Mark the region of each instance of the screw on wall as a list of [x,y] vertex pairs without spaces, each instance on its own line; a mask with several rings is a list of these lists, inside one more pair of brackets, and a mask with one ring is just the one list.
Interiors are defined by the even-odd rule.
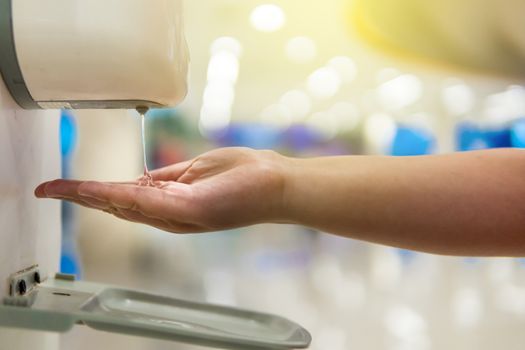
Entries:
[[37,270],[34,274],[33,278],[35,283],[40,284],[41,282],[41,277],[39,272]]
[[42,281],[43,279],[38,267],[38,265],[34,265],[27,268],[12,274],[9,279],[9,295],[12,297],[29,295]]
[[27,285],[25,281],[24,280],[20,280],[17,285],[17,290],[20,295],[24,295],[27,291]]

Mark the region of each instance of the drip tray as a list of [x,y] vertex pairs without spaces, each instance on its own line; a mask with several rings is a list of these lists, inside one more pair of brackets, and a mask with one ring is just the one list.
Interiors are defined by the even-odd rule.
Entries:
[[98,330],[178,341],[214,347],[242,349],[283,349],[304,348],[308,346],[311,340],[309,333],[302,327],[288,320],[278,316],[229,307],[193,302],[88,282],[57,279],[49,279],[32,290],[31,295],[23,297],[24,302],[13,302],[13,298],[6,299],[7,303],[19,305],[0,305],[0,325],[4,326],[63,332],[68,330],[77,322]]

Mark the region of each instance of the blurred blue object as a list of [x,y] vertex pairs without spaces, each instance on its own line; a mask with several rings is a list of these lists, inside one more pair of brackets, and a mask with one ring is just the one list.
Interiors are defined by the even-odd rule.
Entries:
[[226,131],[220,134],[215,140],[220,146],[229,146],[248,147],[256,149],[272,149],[279,145],[280,141],[280,133],[279,129],[264,124],[256,123],[238,123],[234,124],[231,124]]
[[320,143],[320,136],[315,131],[308,127],[304,125],[293,125],[283,132],[283,145],[290,150],[300,153],[310,149],[314,147]]
[[68,111],[62,111],[60,121],[60,137],[61,153],[63,157],[67,157],[71,155],[75,147],[77,139],[77,129],[75,120],[72,114]]
[[396,249],[397,253],[400,257],[402,262],[404,265],[408,265],[412,262],[414,261],[418,254],[417,252],[411,250],[405,249]]
[[[60,271],[63,273],[74,274],[80,277],[80,269],[78,261],[78,256],[76,248],[76,241],[74,235],[74,224],[75,220],[74,213],[74,208],[72,204],[62,200],[62,214],[61,219],[62,229],[61,252]],[[70,178],[72,163],[72,159],[78,138],[76,122],[73,114],[69,111],[62,110],[61,115],[59,132],[62,160],[61,158],[62,170],[62,178]]]
[[513,147],[520,148],[525,148],[525,117],[514,122],[511,127],[510,131],[511,143]]
[[463,260],[464,264],[472,266],[475,266],[481,263],[483,261],[479,258],[475,257],[464,257]]
[[456,137],[457,149],[460,151],[465,151],[492,148],[511,147],[512,146],[511,137],[511,129],[506,126],[482,129],[482,128],[474,124],[465,122],[458,125],[456,129]]
[[398,125],[391,147],[390,154],[394,156],[426,155],[432,153],[436,144],[434,136],[428,131],[424,129],[415,127],[411,127],[404,125]]
[[76,254],[72,256],[63,253],[61,256],[60,263],[60,272],[62,273],[69,274],[73,274],[77,276],[78,277],[80,277],[80,270],[78,260]]

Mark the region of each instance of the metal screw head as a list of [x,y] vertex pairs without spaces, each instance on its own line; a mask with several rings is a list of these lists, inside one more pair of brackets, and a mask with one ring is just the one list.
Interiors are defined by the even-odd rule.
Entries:
[[27,290],[27,286],[25,281],[24,280],[20,280],[17,285],[17,287],[19,294],[23,295],[25,294]]
[[34,277],[35,284],[36,283],[38,284],[41,283],[41,277],[38,271],[36,272],[35,272],[33,277]]

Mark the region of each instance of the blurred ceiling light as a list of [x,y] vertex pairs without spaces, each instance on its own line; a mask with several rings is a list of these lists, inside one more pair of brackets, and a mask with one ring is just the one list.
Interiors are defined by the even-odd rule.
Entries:
[[335,116],[331,113],[327,111],[322,112],[317,112],[313,114],[307,121],[307,125],[321,135],[323,139],[328,140],[333,139],[337,135],[338,129],[338,122]]
[[277,5],[273,4],[263,4],[254,8],[250,16],[250,20],[255,29],[265,32],[273,32],[279,30],[284,24],[286,20],[285,14],[281,7]]
[[221,51],[211,56],[208,66],[207,77],[208,81],[212,81],[216,80],[223,81],[227,81],[231,83],[235,83],[237,79],[239,70],[239,62],[236,56],[231,52]]
[[382,154],[386,153],[391,145],[393,139],[397,128],[393,118],[387,114],[381,113],[375,113],[368,117],[365,122],[364,129],[366,143],[371,153]]
[[489,95],[485,101],[484,116],[488,122],[492,122],[497,124],[525,116],[525,88],[522,86],[517,86],[513,85],[508,87],[507,90],[497,94]]
[[348,132],[354,130],[360,122],[360,114],[357,108],[353,103],[347,102],[338,102],[331,107],[329,111],[335,117],[338,122],[339,131],[344,132]]
[[224,129],[229,125],[231,117],[231,108],[213,108],[213,106],[208,106],[204,105],[201,109],[200,115],[199,126],[200,132],[205,136],[212,132]]
[[210,81],[207,85],[204,91],[203,98],[203,103],[206,105],[216,105],[218,104],[230,106],[234,102],[235,93],[233,85],[227,83],[223,83],[219,81]]
[[316,70],[308,77],[307,82],[307,89],[313,96],[321,99],[328,98],[332,97],[338,92],[341,85],[341,79],[337,71],[332,67],[323,67]]
[[306,93],[300,90],[292,90],[287,92],[281,97],[280,102],[282,104],[288,108],[291,114],[292,119],[296,121],[301,119],[307,116],[311,109],[312,105],[310,98]]
[[213,98],[207,99],[203,101],[203,108],[207,111],[214,113],[220,113],[221,115],[225,113],[229,113],[231,111],[232,107],[232,103],[230,103],[222,99],[218,98],[214,96]]
[[292,121],[292,114],[289,108],[283,104],[277,103],[279,104],[273,104],[267,107],[262,111],[260,115],[261,121],[280,128],[286,128],[291,125]]
[[380,85],[378,89],[378,95],[380,103],[386,108],[390,110],[396,110],[410,105],[416,102],[422,97],[423,89],[422,83],[417,76],[410,74],[403,74]]
[[224,51],[233,53],[236,57],[240,57],[242,53],[242,46],[240,42],[236,39],[232,37],[228,37],[220,37],[213,41],[211,45],[210,50],[211,54],[214,55],[220,52]]
[[348,84],[354,80],[356,76],[357,72],[357,68],[355,63],[350,57],[344,56],[336,56],[328,62],[327,66],[335,69],[338,73],[341,79],[342,83]]
[[442,92],[442,102],[447,112],[452,115],[457,116],[464,115],[472,111],[475,102],[475,98],[474,93],[470,87],[464,83],[456,79],[450,79],[446,81],[445,86]]
[[317,50],[315,42],[311,38],[304,36],[300,36],[289,39],[285,48],[286,55],[290,61],[297,63],[306,63],[310,62],[315,58],[317,54]]

